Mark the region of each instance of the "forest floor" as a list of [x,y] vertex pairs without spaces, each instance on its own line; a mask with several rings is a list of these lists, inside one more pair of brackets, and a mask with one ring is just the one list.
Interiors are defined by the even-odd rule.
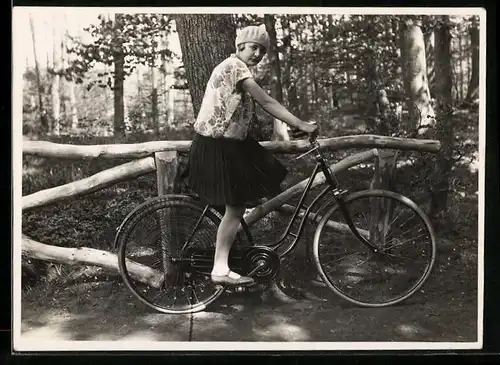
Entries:
[[157,313],[140,303],[127,289],[118,276],[106,274],[100,270],[88,267],[79,271],[78,279],[55,285],[41,284],[23,292],[21,334],[23,341],[82,341],[128,341],[132,340],[171,341],[318,341],[323,342],[366,341],[473,342],[477,341],[477,275],[474,263],[474,252],[462,251],[460,241],[447,248],[448,252],[440,251],[434,271],[420,292],[401,304],[385,308],[360,308],[328,293],[326,289],[311,286],[307,289],[310,298],[302,300],[291,300],[285,303],[253,293],[229,294],[225,295],[203,312],[192,315],[169,315]]
[[[281,342],[310,341],[332,342],[361,341],[392,342],[476,342],[478,337],[478,234],[477,174],[466,167],[454,169],[454,189],[445,221],[438,227],[437,256],[433,272],[419,292],[402,303],[387,308],[364,308],[356,306],[311,283],[301,283],[301,289],[308,294],[306,299],[282,301],[257,293],[227,293],[203,312],[191,315],[166,315],[155,312],[138,301],[125,286],[118,274],[94,267],[82,266],[50,265],[42,279],[23,282],[21,309],[21,340],[27,342],[56,341],[136,341],[141,340],[164,341],[229,341],[234,342],[277,341]],[[146,176],[79,198],[77,202],[65,202],[23,213],[23,233],[40,242],[69,247],[83,246],[111,250],[116,228],[132,208],[155,194],[155,176]],[[25,160],[23,168],[23,195],[80,178],[115,165],[117,161],[63,161],[32,158]],[[396,188],[418,202],[417,185],[425,186],[425,181],[418,181],[422,175],[402,172]],[[370,175],[360,169],[341,174],[337,177],[352,190],[369,187]],[[286,164],[290,171],[287,186],[305,178],[301,169],[312,168],[306,162],[287,159]],[[46,176],[51,181],[45,181],[39,176]]]

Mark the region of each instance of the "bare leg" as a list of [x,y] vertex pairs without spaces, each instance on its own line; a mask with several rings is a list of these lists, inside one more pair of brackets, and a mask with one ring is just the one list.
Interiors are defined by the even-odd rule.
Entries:
[[217,234],[216,247],[214,261],[214,266],[211,275],[212,275],[212,279],[215,283],[236,285],[245,285],[253,283],[253,279],[248,277],[243,276],[230,270],[228,264],[229,254],[240,225],[240,221],[245,211],[245,207],[238,207],[226,206],[226,210],[223,218],[219,226]]
[[226,275],[229,271],[228,260],[229,254],[238,230],[239,229],[240,221],[245,211],[245,207],[240,207],[226,206],[225,213],[218,228],[214,261],[214,266],[212,272],[215,275]]

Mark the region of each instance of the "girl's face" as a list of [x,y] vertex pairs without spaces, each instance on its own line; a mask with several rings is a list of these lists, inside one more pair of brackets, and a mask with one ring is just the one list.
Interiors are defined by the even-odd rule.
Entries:
[[264,47],[257,43],[251,42],[247,42],[243,44],[243,49],[238,50],[237,54],[240,59],[249,66],[255,66],[261,61],[264,56],[266,52]]

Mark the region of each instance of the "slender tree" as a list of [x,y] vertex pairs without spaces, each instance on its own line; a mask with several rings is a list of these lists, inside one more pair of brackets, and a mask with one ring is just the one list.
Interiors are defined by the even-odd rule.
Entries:
[[60,134],[61,110],[61,97],[60,88],[61,80],[60,76],[62,72],[62,58],[61,45],[62,41],[60,37],[60,30],[57,22],[54,22],[52,28],[52,41],[53,58],[52,77],[51,90],[52,112],[52,132],[55,136]]
[[[70,124],[72,130],[76,130],[78,127],[78,113],[75,86],[76,88],[75,77],[70,71],[66,75],[66,83],[68,91],[69,107]],[[68,58],[67,50],[69,47],[68,43],[70,39],[68,32],[66,30],[65,35],[65,44],[64,51],[66,51],[66,55],[65,59],[66,63],[64,66],[64,69],[68,69],[70,62]]]
[[159,119],[158,86],[158,77],[157,75],[158,71],[154,64],[151,67],[151,79],[152,83],[151,100],[151,107],[153,126],[158,135],[160,131]]
[[434,61],[435,54],[434,50],[435,46],[435,40],[433,27],[427,26],[424,35],[425,50],[426,60],[427,73],[428,79],[429,89],[431,96],[435,94],[435,59]]
[[469,30],[471,45],[471,74],[466,98],[468,102],[473,102],[478,99],[479,95],[479,34],[479,22],[477,16],[473,16],[471,20]]
[[436,73],[436,108],[438,112],[436,130],[436,137],[441,143],[441,150],[437,157],[437,162],[434,166],[434,180],[431,189],[432,195],[430,216],[435,217],[446,211],[449,191],[449,177],[453,162],[453,143],[454,139],[452,111],[453,100],[452,99],[452,74],[451,51],[451,28],[449,16],[441,16],[435,27],[436,49],[435,47]]
[[[283,96],[281,78],[281,71],[275,26],[276,18],[271,14],[266,14],[264,17],[265,26],[270,38],[270,47],[268,53],[268,57],[270,66],[271,80],[271,96],[281,103],[283,103]],[[275,118],[274,119],[272,140],[282,140],[286,141],[290,139],[288,132],[287,125],[283,122]]]
[[290,22],[287,15],[281,16],[281,21],[283,32],[283,37],[282,41],[283,45],[284,64],[283,81],[282,79],[283,86],[286,90],[288,107],[293,114],[298,115],[299,113],[296,88],[296,83],[292,79],[293,65],[295,68],[295,61],[293,52],[293,48],[291,44],[292,40],[292,35],[290,29]]
[[459,74],[457,82],[459,86],[459,96],[460,101],[464,101],[464,83],[463,81],[464,77],[463,56],[463,38],[462,33],[460,30],[458,33],[458,64]]
[[[113,52],[114,74],[113,90],[114,96],[114,108],[113,129],[114,135],[118,137],[124,135],[125,131],[124,119],[125,115],[124,96],[124,86],[125,74],[124,70],[125,60],[125,53],[123,47],[123,38],[116,36],[117,32],[111,33],[115,36]],[[122,22],[123,14],[115,13],[112,28],[119,29],[122,27]]]
[[32,39],[33,53],[35,65],[36,80],[37,86],[37,92],[39,104],[40,122],[41,129],[43,133],[47,133],[49,128],[49,127],[43,100],[43,87],[41,83],[41,79],[39,63],[37,53],[36,43],[34,22],[32,17],[30,14],[29,18],[31,35]]

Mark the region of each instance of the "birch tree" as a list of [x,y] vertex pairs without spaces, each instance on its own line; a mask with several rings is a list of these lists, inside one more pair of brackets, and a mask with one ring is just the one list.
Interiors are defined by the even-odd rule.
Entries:
[[406,95],[407,104],[411,122],[410,129],[418,129],[420,134],[427,132],[425,126],[433,126],[435,114],[431,101],[431,97],[428,82],[426,63],[425,46],[424,37],[419,22],[412,19],[405,19],[402,25],[401,44],[401,57],[403,78]]

